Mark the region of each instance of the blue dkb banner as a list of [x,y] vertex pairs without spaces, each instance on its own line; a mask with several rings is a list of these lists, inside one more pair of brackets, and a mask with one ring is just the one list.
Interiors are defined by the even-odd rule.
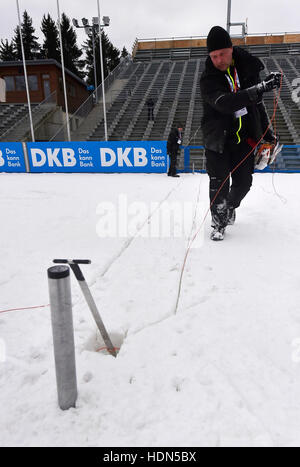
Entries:
[[165,173],[167,169],[166,141],[133,142],[122,141],[120,142],[64,142],[50,143],[46,142],[38,143],[27,143],[30,172],[92,172],[99,173],[103,172],[110,173],[114,172],[139,173]]
[[26,172],[25,160],[24,157],[22,143],[0,143],[0,172]]

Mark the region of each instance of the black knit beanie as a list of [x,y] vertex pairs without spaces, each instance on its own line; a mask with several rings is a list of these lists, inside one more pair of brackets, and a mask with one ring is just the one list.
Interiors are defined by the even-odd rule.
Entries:
[[227,31],[221,27],[219,26],[216,26],[212,27],[207,37],[207,45],[208,53],[209,53],[216,50],[233,47],[232,46],[232,42],[230,37]]

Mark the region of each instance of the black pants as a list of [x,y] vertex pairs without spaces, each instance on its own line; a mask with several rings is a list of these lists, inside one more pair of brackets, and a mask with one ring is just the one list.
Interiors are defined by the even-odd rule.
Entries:
[[[251,149],[247,142],[241,140],[241,144],[226,144],[222,154],[206,150],[206,164],[207,170],[210,180],[210,186],[209,191],[211,204],[215,197],[216,198],[211,208],[213,224],[222,227],[226,227],[227,207],[237,208],[250,189],[252,184],[252,175],[254,171],[254,157],[253,153],[232,173],[233,169],[241,162]],[[216,197],[216,195],[223,183],[224,185]],[[230,180],[229,174],[231,174],[231,185]],[[227,177],[229,178],[224,184],[224,182]]]
[[153,107],[148,107],[148,121],[153,120],[154,122],[154,114]]
[[170,175],[176,175],[177,157],[178,152],[177,151],[169,154],[170,160],[170,165],[168,173]]

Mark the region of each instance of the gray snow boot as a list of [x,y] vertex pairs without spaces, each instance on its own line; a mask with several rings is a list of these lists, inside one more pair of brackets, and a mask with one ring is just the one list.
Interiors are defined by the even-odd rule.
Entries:
[[212,208],[212,223],[211,225],[213,229],[210,236],[211,240],[218,241],[223,240],[224,238],[225,229],[228,223],[228,209],[226,200],[222,200],[224,201],[222,202]]
[[216,241],[222,241],[224,239],[225,229],[224,227],[214,227],[212,232],[210,236],[211,240]]
[[230,207],[228,209],[228,216],[227,225],[233,225],[235,223],[236,217],[236,210],[234,208]]

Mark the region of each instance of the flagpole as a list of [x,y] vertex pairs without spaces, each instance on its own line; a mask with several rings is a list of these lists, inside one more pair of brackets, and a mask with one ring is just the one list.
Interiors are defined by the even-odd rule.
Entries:
[[20,1],[16,0],[17,6],[18,18],[19,24],[19,28],[20,40],[21,44],[22,58],[24,71],[25,85],[26,87],[27,99],[29,116],[31,132],[32,142],[35,142],[35,137],[34,132],[32,115],[30,97],[28,81],[26,63],[24,47],[22,33],[21,19],[20,14],[19,2]]
[[105,94],[104,83],[104,71],[103,60],[102,45],[101,24],[100,11],[100,7],[99,0],[97,0],[98,10],[99,33],[99,37],[100,55],[101,79],[102,81],[102,89],[103,103],[104,121],[105,137],[105,141],[108,141],[107,123],[106,108]]
[[64,98],[65,102],[66,118],[67,133],[68,141],[71,141],[70,127],[69,120],[69,114],[68,107],[67,94],[66,87],[65,68],[64,63],[63,46],[62,41],[61,24],[60,15],[59,0],[57,0],[57,6],[58,22],[59,36],[60,44],[61,58],[62,72],[63,80]]

